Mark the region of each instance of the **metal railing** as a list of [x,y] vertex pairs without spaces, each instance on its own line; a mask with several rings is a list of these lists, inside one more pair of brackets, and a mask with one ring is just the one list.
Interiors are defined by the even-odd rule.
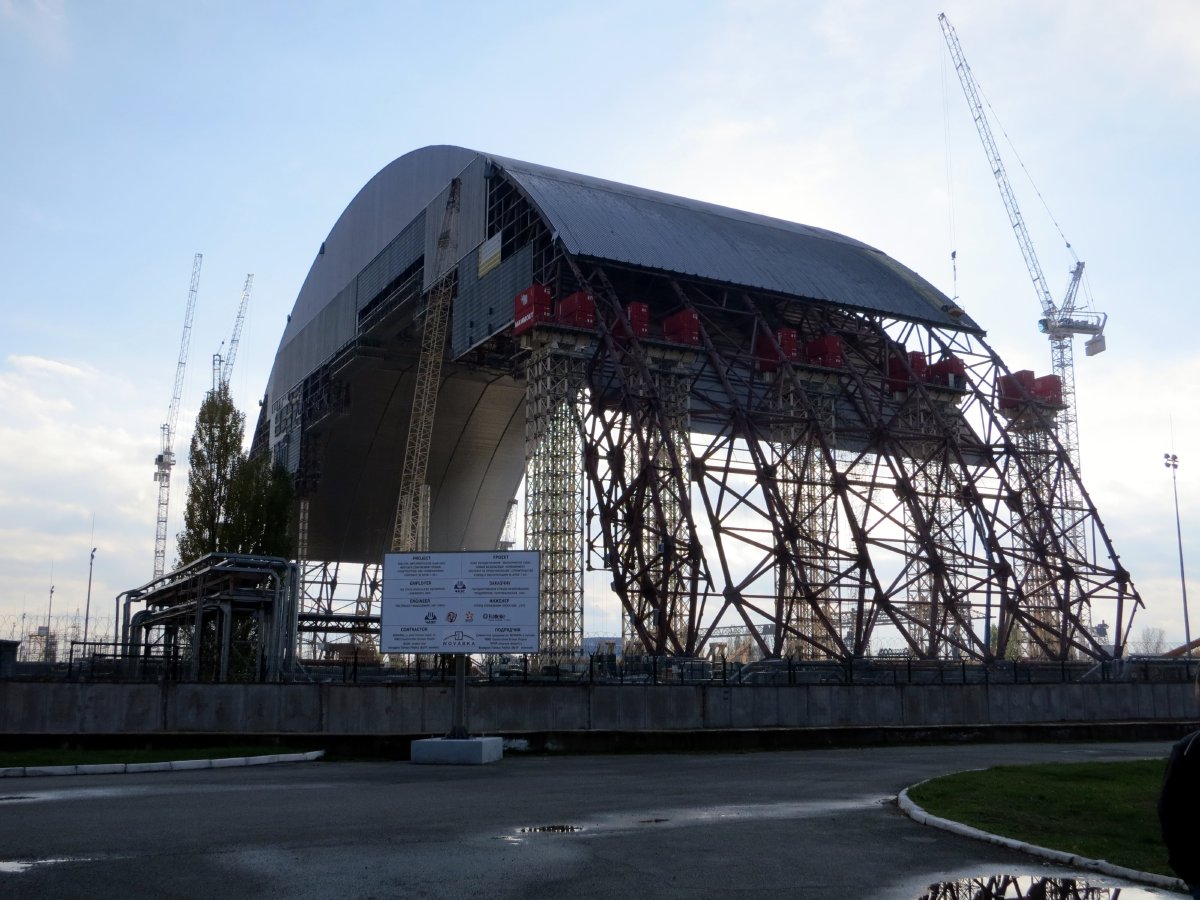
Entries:
[[[658,686],[709,685],[737,688],[761,686],[852,685],[862,686],[1113,683],[1188,683],[1200,679],[1200,659],[1182,658],[1132,657],[1098,663],[1090,661],[1007,660],[984,663],[964,660],[923,660],[873,656],[848,663],[782,658],[741,663],[722,658],[716,660],[649,656],[627,659],[599,653],[567,662],[540,664],[535,657],[472,658],[467,678],[475,685],[527,684],[551,687],[575,685]],[[190,657],[185,648],[175,647],[172,652],[128,653],[117,642],[71,641],[65,662],[17,662],[13,680],[135,682],[192,681]],[[455,677],[452,656],[408,657],[400,664],[384,664],[376,653],[367,651],[331,661],[297,660],[283,680],[292,683],[384,684],[451,683]]]

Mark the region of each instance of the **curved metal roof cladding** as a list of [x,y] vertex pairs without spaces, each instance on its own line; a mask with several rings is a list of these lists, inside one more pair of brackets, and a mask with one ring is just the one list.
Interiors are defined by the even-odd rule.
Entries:
[[949,298],[914,272],[869,245],[831,231],[514,160],[492,157],[491,161],[519,184],[555,231],[569,254],[837,304],[958,329],[978,331],[978,326],[966,316],[953,317],[945,311],[953,306]]
[[[818,304],[955,330],[980,331],[967,316],[950,317],[951,300],[911,270],[864,243],[830,231],[453,146],[430,146],[407,153],[381,170],[353,198],[320,246],[290,315],[271,371],[261,423],[272,450],[296,473],[316,469],[309,540],[315,559],[377,559],[393,519],[398,475],[408,424],[417,346],[411,325],[418,295],[437,278],[431,267],[450,180],[462,178],[462,208],[456,224],[460,281],[454,314],[464,327],[459,354],[443,373],[429,477],[434,493],[431,546],[441,550],[494,545],[524,469],[523,418],[524,386],[503,370],[477,368],[463,353],[511,327],[513,295],[531,283],[532,244],[519,246],[484,277],[470,256],[489,238],[489,197],[518,198],[543,236],[551,236],[566,256],[639,273],[653,273],[808,305]],[[320,449],[300,450],[306,437],[319,438]]]
[[369,181],[348,205],[322,245],[302,288],[280,346],[285,345],[459,174],[476,160],[484,160],[520,187],[572,255],[825,302],[958,330],[982,331],[968,315],[950,316],[953,302],[925,279],[879,250],[836,232],[454,146],[436,145],[415,150],[393,161]]

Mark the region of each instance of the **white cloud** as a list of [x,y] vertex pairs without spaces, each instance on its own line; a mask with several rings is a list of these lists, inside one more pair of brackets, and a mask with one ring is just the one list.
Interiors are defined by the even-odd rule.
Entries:
[[[14,614],[26,598],[41,597],[48,589],[52,566],[63,595],[82,594],[89,548],[97,545],[98,587],[105,592],[115,584],[119,591],[146,581],[152,569],[155,496],[151,474],[153,458],[158,449],[154,410],[145,407],[133,384],[77,361],[10,355],[0,373],[0,614]],[[95,544],[91,534],[93,515],[96,523]]]
[[51,58],[63,61],[69,54],[70,46],[66,32],[68,24],[65,0],[0,0],[0,23],[20,31]]
[[94,370],[56,360],[33,356],[12,354],[8,357],[8,361],[17,371],[35,373],[45,373],[73,377],[84,377],[95,374]]

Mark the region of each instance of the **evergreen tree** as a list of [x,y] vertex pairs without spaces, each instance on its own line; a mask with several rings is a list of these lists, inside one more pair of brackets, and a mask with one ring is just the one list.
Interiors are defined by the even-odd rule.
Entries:
[[207,394],[199,410],[190,446],[187,502],[184,513],[184,527],[177,540],[179,565],[186,564],[206,554],[222,549],[221,532],[227,517],[226,502],[232,477],[243,456],[242,449],[245,416],[234,406],[228,385],[223,382]]
[[268,454],[261,453],[252,458],[243,458],[235,468],[228,494],[226,527],[222,537],[223,549],[230,552],[276,556],[290,558],[292,550],[288,528],[294,491],[292,477],[281,464],[272,465]]
[[190,446],[188,488],[183,530],[177,537],[178,565],[184,565],[209,553],[222,552],[290,556],[291,544],[288,527],[294,490],[290,476],[282,466],[272,466],[268,453],[249,460],[242,449],[245,416],[235,408],[227,383],[223,383],[207,394],[200,408]]

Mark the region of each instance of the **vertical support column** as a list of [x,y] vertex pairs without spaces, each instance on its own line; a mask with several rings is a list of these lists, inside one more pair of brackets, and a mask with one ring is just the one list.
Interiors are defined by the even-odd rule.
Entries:
[[[1033,621],[1014,633],[1010,643],[1019,642],[1015,652],[1024,657],[1039,658],[1054,658],[1054,652],[1048,653],[1045,647],[1058,648],[1064,619],[1056,595],[1053,583],[1065,560],[1053,560],[1037,548],[1049,547],[1053,537],[1040,517],[1030,509],[1023,508],[1015,512],[1020,520],[1033,525],[1023,528],[1027,536],[1026,545],[1022,552],[1016,553],[1016,577],[1025,597],[1023,607]],[[1055,463],[1056,451],[1050,432],[1033,424],[1017,420],[1010,431],[1031,474],[1033,493],[1051,506],[1051,518],[1057,531],[1061,530],[1064,520],[1063,498],[1056,496],[1054,472],[1058,467]]]
[[359,623],[351,637],[351,643],[356,646],[359,663],[374,663],[378,654],[377,628],[368,623],[368,619],[379,609],[381,582],[378,564],[364,563],[361,568],[358,591],[355,604],[355,615]]
[[526,549],[541,551],[540,656],[551,663],[583,655],[583,577],[582,489],[583,465],[579,418],[586,359],[580,346],[554,341],[536,346],[527,363],[525,450],[526,461],[525,516]]
[[[916,522],[911,505],[907,513],[906,540],[909,554],[916,567],[916,574],[908,589],[908,605],[910,614],[923,634],[922,653],[931,658],[958,657],[967,636],[972,609],[967,595],[962,561],[967,558],[965,515],[961,502],[963,480],[953,464],[943,457],[937,447],[928,447],[924,458],[915,461],[910,481],[915,496],[914,501],[924,519],[923,523]],[[928,540],[921,538],[925,528],[928,532]]]
[[[329,615],[333,613],[333,595],[337,582],[337,570],[336,563],[332,571],[329,563],[309,559],[308,535],[309,529],[309,497],[300,497],[299,504],[297,539],[297,573],[300,580],[299,591],[298,612],[319,615]],[[309,659],[318,660],[325,657],[327,646],[330,642],[328,632],[314,629],[306,640],[309,651]],[[301,639],[299,633],[295,634],[296,651],[300,651]]]
[[[774,536],[777,552],[775,579],[782,628],[791,628],[830,647],[836,643],[837,636],[831,634],[806,596],[801,578],[821,597],[820,606],[826,622],[839,623],[839,613],[828,583],[829,558],[828,548],[837,544],[837,504],[831,488],[832,475],[813,437],[813,427],[823,430],[832,444],[836,442],[833,398],[824,396],[815,380],[809,399],[817,409],[819,421],[810,422],[792,379],[777,378],[769,396],[776,423],[771,432],[777,461],[776,478],[785,514]],[[828,658],[810,642],[790,634],[781,647],[784,656],[806,659]]]
[[[642,508],[637,527],[629,530],[629,537],[640,541],[641,557],[647,562],[638,580],[644,585],[636,607],[622,621],[625,655],[667,653],[672,637],[684,647],[695,628],[687,574],[689,570],[683,563],[692,548],[679,493],[675,488],[670,448],[675,448],[683,481],[687,485],[690,454],[689,391],[694,354],[677,348],[645,348],[650,384],[638,384],[643,380],[637,370],[628,374],[629,396],[645,404],[656,403],[665,429],[644,410],[623,417],[630,432],[624,444],[628,484],[638,485]],[[653,646],[643,648],[641,634],[649,635]],[[637,558],[638,554],[618,550],[620,558]],[[659,512],[651,498],[657,495]]]

